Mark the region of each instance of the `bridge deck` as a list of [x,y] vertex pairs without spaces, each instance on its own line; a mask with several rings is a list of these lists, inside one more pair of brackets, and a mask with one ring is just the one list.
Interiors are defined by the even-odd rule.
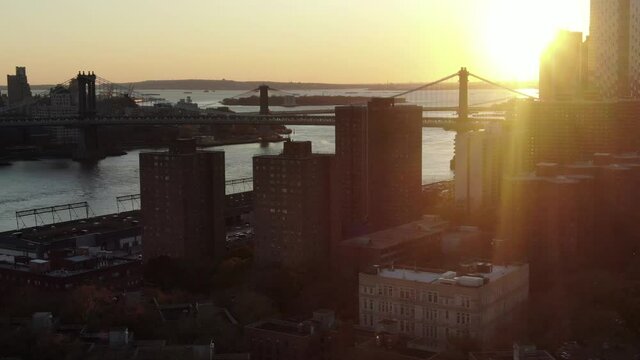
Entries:
[[[8,118],[0,119],[0,127],[27,127],[50,126],[64,126],[75,127],[96,126],[175,125],[235,125],[239,124],[252,125],[302,125],[335,126],[335,116],[327,115],[272,115],[260,116],[246,115],[235,115],[160,117],[98,117],[86,119],[74,118]],[[458,123],[458,119],[451,117],[423,117],[423,127],[447,127]],[[501,118],[470,118],[466,123],[484,124],[504,120]]]

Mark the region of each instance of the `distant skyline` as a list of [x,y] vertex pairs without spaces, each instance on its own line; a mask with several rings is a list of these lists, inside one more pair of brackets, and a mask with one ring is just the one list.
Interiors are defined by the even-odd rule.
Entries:
[[90,70],[114,82],[179,79],[218,79],[340,83],[426,82],[447,75],[464,65],[475,73],[501,81],[531,81],[537,79],[539,54],[558,29],[588,32],[589,18],[589,0],[399,0],[395,1],[343,0],[306,1],[298,0],[239,0],[231,1],[187,0],[179,1],[137,0],[84,1],[78,0],[43,1],[15,1],[1,0],[4,19],[0,24],[3,40],[0,51],[0,85],[6,85],[6,74],[13,74],[15,66],[26,66],[30,84],[51,84],[65,81],[81,70]]

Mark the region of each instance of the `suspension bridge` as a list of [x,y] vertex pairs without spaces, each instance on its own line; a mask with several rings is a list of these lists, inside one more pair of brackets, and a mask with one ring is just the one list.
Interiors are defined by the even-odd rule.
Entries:
[[[81,128],[83,143],[77,146],[90,158],[92,149],[97,143],[96,127],[105,126],[161,125],[301,125],[331,126],[335,124],[334,109],[316,109],[296,111],[271,111],[269,102],[270,92],[278,92],[288,95],[296,95],[264,85],[234,97],[238,98],[253,93],[259,93],[259,112],[236,113],[209,109],[204,113],[187,113],[176,115],[161,115],[155,114],[133,115],[122,113],[104,115],[97,104],[122,101],[134,104],[144,104],[154,100],[147,96],[99,77],[92,73],[79,73],[76,77],[56,86],[70,91],[75,97],[77,104],[77,112],[61,114],[55,114],[41,110],[40,102],[48,100],[44,98],[35,98],[16,107],[0,107],[0,127],[24,127],[57,126]],[[534,95],[508,87],[469,72],[465,67],[457,72],[418,87],[401,91],[386,90],[368,93],[394,98],[396,103],[414,104],[423,107],[423,127],[436,127],[455,130],[483,127],[492,122],[504,121],[516,98],[537,99]],[[470,84],[470,78],[476,81]],[[354,103],[350,105],[365,105]]]

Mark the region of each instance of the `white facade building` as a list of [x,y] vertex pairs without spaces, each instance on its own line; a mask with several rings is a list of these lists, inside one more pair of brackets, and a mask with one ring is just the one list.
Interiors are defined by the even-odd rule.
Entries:
[[456,337],[469,337],[477,341],[481,347],[490,347],[499,335],[511,334],[517,337],[517,332],[513,326],[519,317],[520,311],[528,298],[529,288],[529,266],[525,264],[501,266],[484,263],[476,263],[463,266],[464,271],[458,272],[429,271],[415,268],[405,268],[395,267],[379,268],[374,273],[359,273],[359,306],[360,326],[365,329],[382,333],[401,334],[410,338],[409,347],[430,351],[440,351],[445,349],[449,340]]

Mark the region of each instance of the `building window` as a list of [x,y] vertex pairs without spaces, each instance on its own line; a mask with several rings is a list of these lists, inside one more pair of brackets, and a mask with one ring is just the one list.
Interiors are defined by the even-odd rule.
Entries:
[[404,288],[400,288],[400,298],[403,299],[408,299],[410,298],[410,294],[409,289]]
[[438,337],[438,330],[436,326],[429,325],[425,325],[424,328],[424,333],[425,337],[433,339],[437,339]]
[[469,313],[465,313],[457,312],[456,315],[456,323],[462,325],[466,325],[470,323],[470,315]]
[[426,309],[425,307],[425,319],[431,321],[436,321],[438,318],[438,313],[437,309]]
[[415,324],[412,322],[406,320],[402,320],[400,323],[400,331],[404,333],[413,333],[415,328]]
[[424,292],[424,290],[421,294],[421,300],[424,301],[431,303],[438,303],[438,293],[434,291],[430,291]]
[[392,313],[392,307],[391,303],[387,302],[382,302],[382,308],[383,312],[388,313]]

